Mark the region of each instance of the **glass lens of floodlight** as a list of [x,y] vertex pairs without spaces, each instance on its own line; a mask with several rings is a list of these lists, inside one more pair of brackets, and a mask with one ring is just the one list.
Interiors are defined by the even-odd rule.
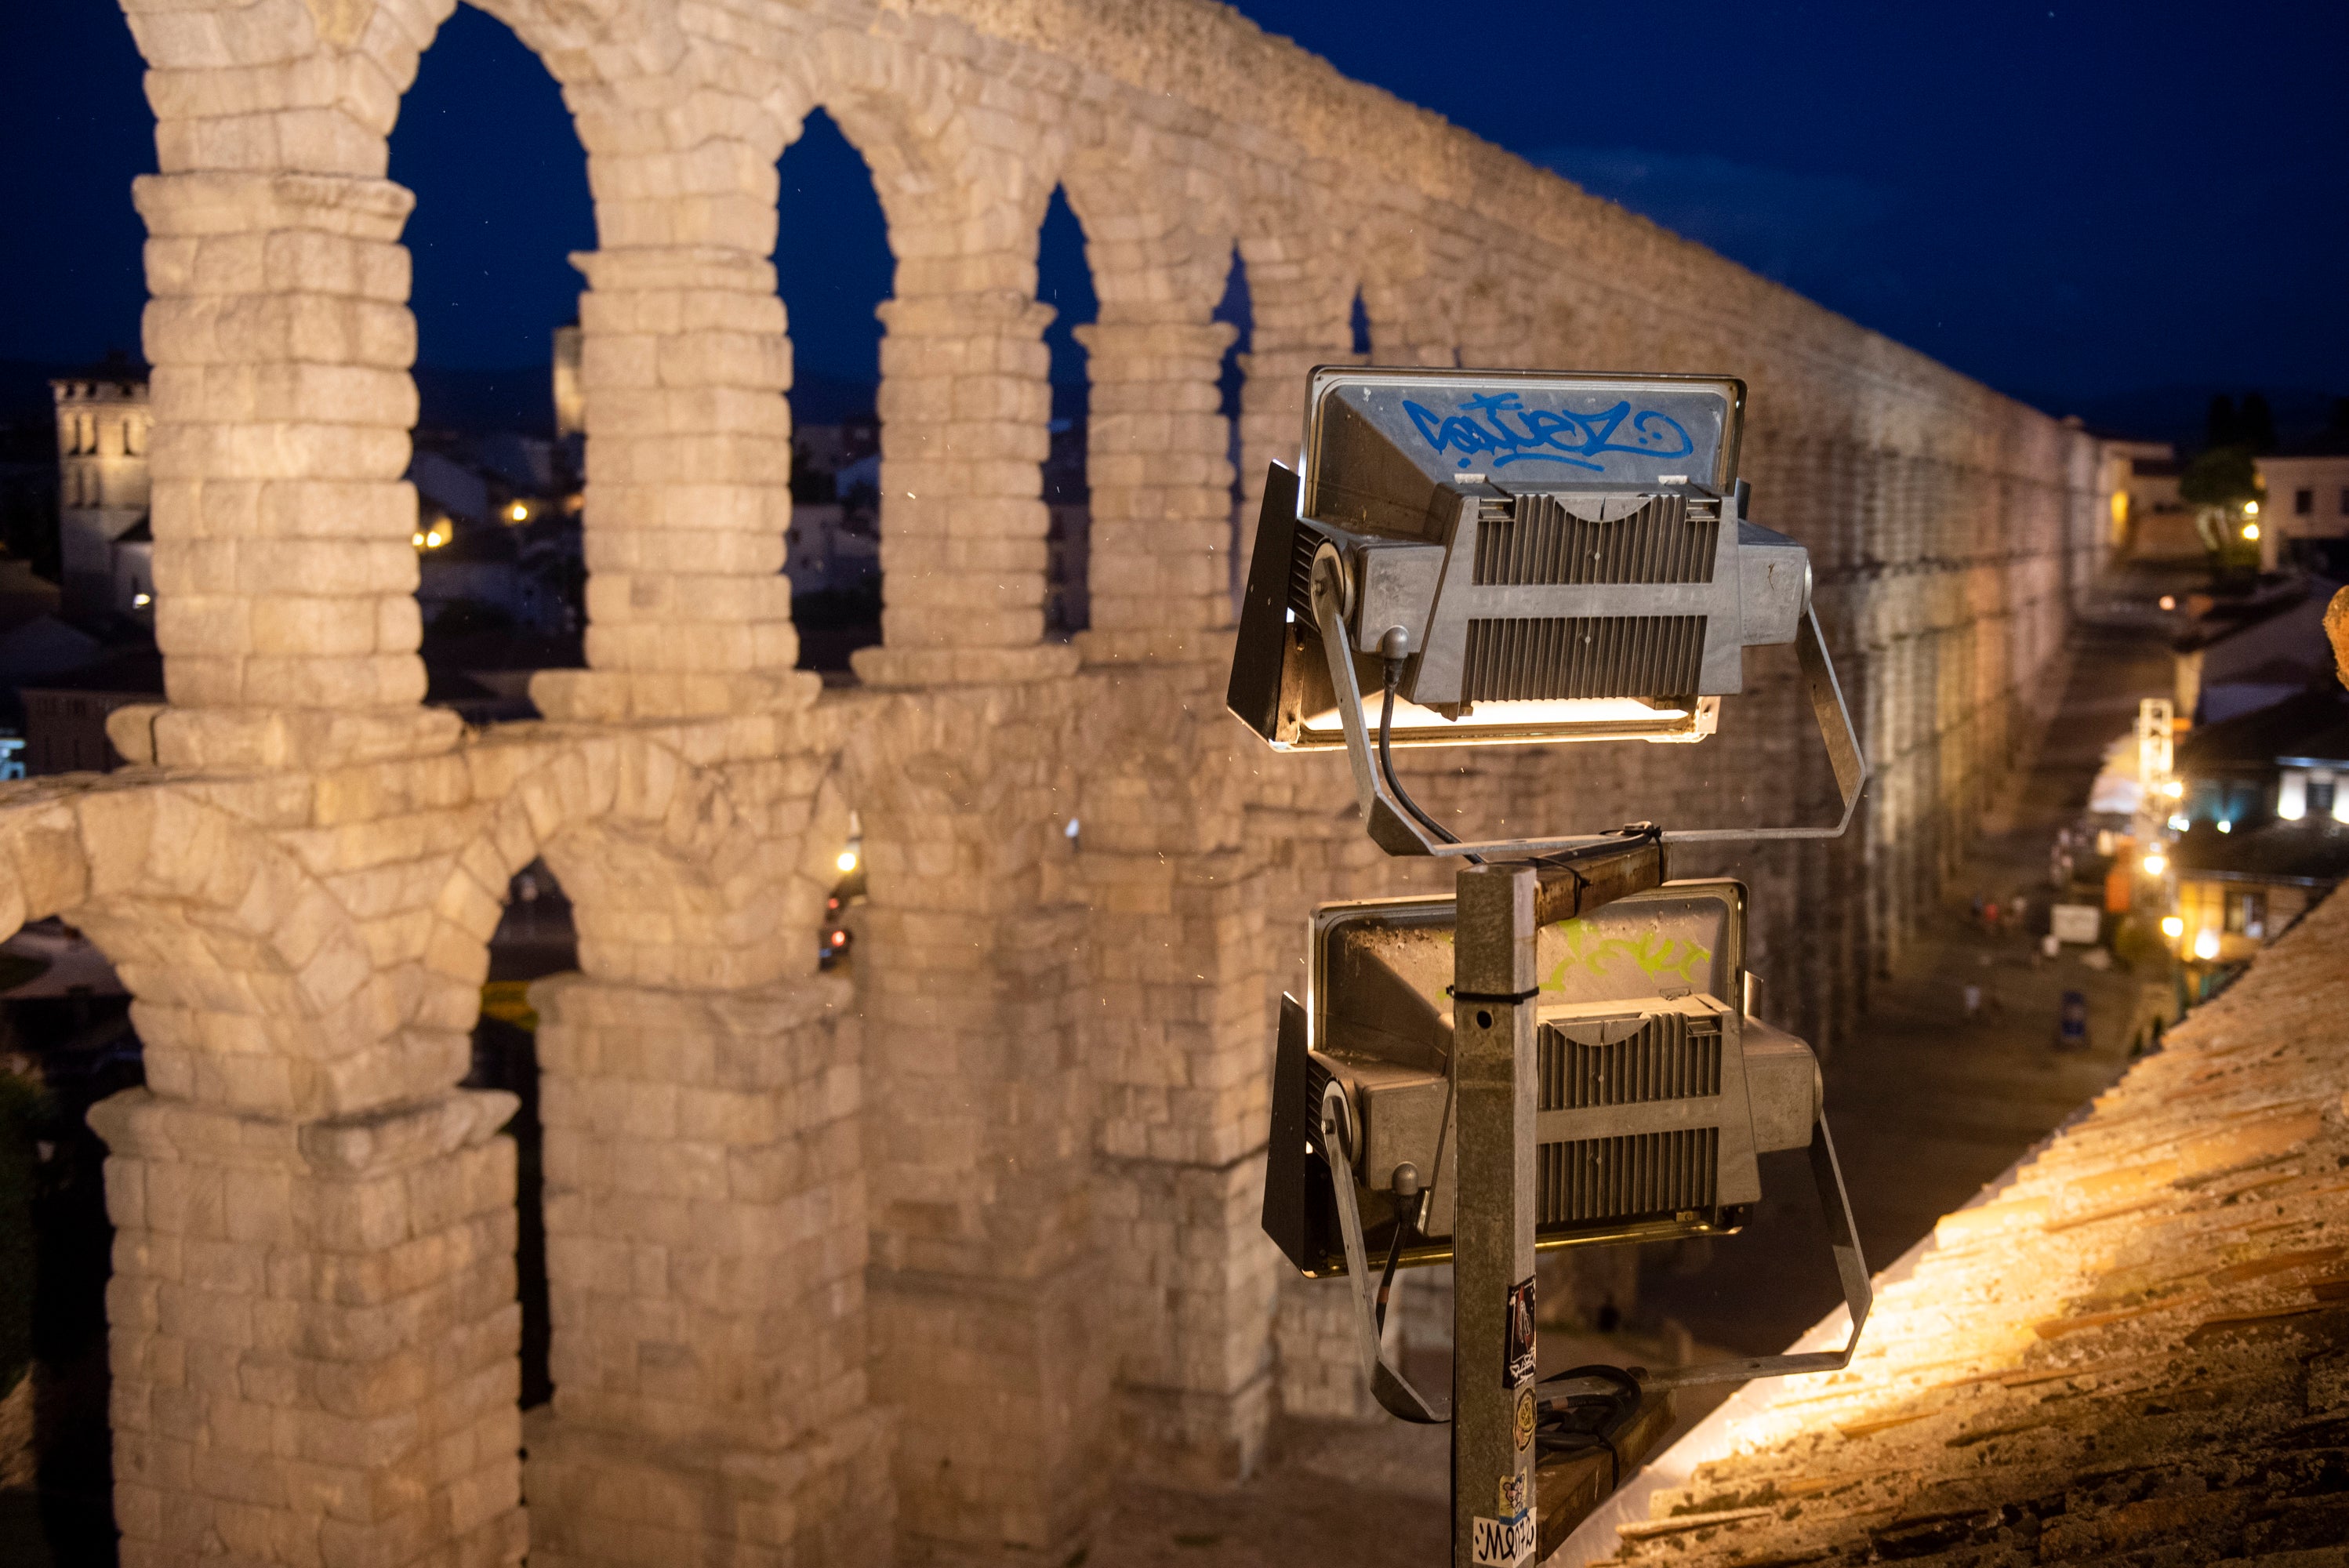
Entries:
[[[1639,739],[1663,742],[1694,742],[1714,732],[1720,700],[1698,698],[1694,708],[1654,707],[1633,698],[1609,698],[1479,702],[1455,721],[1398,696],[1391,733],[1392,746],[1530,744],[1572,741]],[[1300,748],[1343,748],[1345,736],[1336,707],[1302,717],[1297,744]],[[1365,717],[1375,736],[1381,696],[1365,693]]]

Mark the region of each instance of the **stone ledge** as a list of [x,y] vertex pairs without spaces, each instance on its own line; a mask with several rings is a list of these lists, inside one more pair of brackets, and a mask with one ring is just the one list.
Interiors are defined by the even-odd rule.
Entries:
[[510,1120],[520,1102],[513,1093],[492,1090],[454,1090],[426,1102],[327,1120],[296,1121],[243,1116],[171,1100],[142,1088],[123,1091],[94,1105],[87,1115],[89,1123],[115,1155],[161,1161],[184,1161],[244,1168],[292,1169],[323,1179],[364,1180],[428,1163],[460,1149],[485,1143]]
[[819,675],[797,670],[765,673],[688,673],[566,669],[539,671],[531,677],[529,694],[542,714],[551,722],[608,724],[656,722],[774,712],[797,712],[812,705],[823,687]]
[[130,765],[216,771],[318,770],[443,753],[456,748],[464,732],[463,721],[453,712],[419,707],[347,710],[325,708],[203,708],[141,703],[115,709],[107,718],[107,733],[115,748]]
[[1059,644],[1040,644],[1022,647],[982,648],[912,648],[868,647],[851,654],[851,662],[861,681],[869,688],[894,690],[987,685],[1019,685],[1061,679],[1073,676],[1081,665],[1081,656],[1074,647]]

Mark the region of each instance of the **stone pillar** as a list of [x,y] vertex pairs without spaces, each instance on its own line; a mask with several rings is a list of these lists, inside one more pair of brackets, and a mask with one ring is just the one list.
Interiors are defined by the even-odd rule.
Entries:
[[562,1568],[648,1568],[684,1562],[875,1565],[890,1560],[892,1527],[887,1418],[868,1404],[864,1274],[866,1246],[858,1037],[845,980],[816,977],[740,992],[687,992],[612,985],[573,974],[536,983],[552,1327],[553,1405],[533,1415],[528,1443],[533,1563]]
[[125,1568],[231,1561],[258,1564],[514,1564],[527,1546],[520,1491],[513,1144],[497,1132],[514,1109],[512,1095],[450,1091],[393,1110],[305,1123],[209,1110],[133,1090],[100,1103],[89,1119],[109,1145],[108,1204],[117,1232],[109,1294],[117,1518]]
[[1177,1484],[1224,1485],[1246,1476],[1258,1458],[1271,1406],[1276,1253],[1259,1232],[1270,1053],[1264,874],[1239,842],[1246,772],[1232,750],[1249,739],[1221,715],[1221,662],[1193,660],[1173,665],[1104,665],[1088,675],[1081,750],[1092,760],[1086,781],[1079,875],[1092,908],[1087,949],[1092,995],[1076,1017],[1100,1093],[1098,1180],[1118,1336],[1119,1413],[1136,1469]]
[[1065,647],[1042,645],[1048,514],[1041,498],[1041,463],[1049,452],[1049,353],[1040,337],[1053,313],[1021,291],[1001,288],[924,290],[922,271],[909,264],[899,268],[899,295],[879,307],[887,331],[881,346],[882,542],[885,644],[852,655],[857,673],[871,686],[908,686],[1030,679],[1068,674],[1076,661]]
[[1094,1226],[1092,1078],[1068,1018],[1084,913],[1068,902],[1067,799],[1050,789],[1070,738],[1059,726],[1066,695],[1048,686],[942,692],[876,717],[860,809],[871,891],[855,948],[872,1081],[868,1117],[874,1253],[870,1270],[874,1394],[901,1412],[896,1473],[905,1547],[917,1560],[1026,1561],[1058,1568],[1081,1546],[1113,1472],[1106,1355],[1112,1336]]
[[416,410],[408,255],[397,241],[413,198],[389,181],[353,175],[211,170],[142,177],[133,192],[148,228],[146,346],[153,366],[152,515],[156,626],[171,707],[152,715],[152,738],[137,748],[167,765],[234,767],[316,766],[447,748],[462,728],[454,714],[423,709],[412,489],[403,481]]
[[1091,355],[1092,391],[1088,478],[1092,500],[1089,585],[1092,625],[1077,641],[1087,660],[1161,660],[1204,655],[1202,635],[1231,625],[1230,548],[1231,467],[1216,386],[1222,357],[1237,331],[1231,324],[1209,320],[1204,304],[1192,314],[1168,318],[1163,306],[1146,309],[1105,304],[1102,321],[1075,330]]
[[1252,311],[1251,352],[1241,358],[1243,375],[1239,480],[1242,492],[1237,546],[1243,583],[1252,556],[1268,463],[1277,461],[1294,469],[1299,459],[1307,377],[1316,365],[1350,362],[1360,357],[1349,352],[1351,290],[1324,278],[1309,261],[1289,255],[1290,244],[1269,242],[1247,249]]
[[776,189],[772,156],[731,132],[761,112],[724,92],[704,91],[679,104],[667,85],[647,83],[595,100],[580,122],[592,143],[630,148],[591,159],[601,249],[574,257],[592,285],[581,299],[581,377],[587,438],[584,525],[588,588],[587,671],[543,671],[532,682],[533,699],[549,717],[595,722],[805,707],[821,683],[795,667],[799,651],[782,562],[790,514],[790,350],[773,264]]

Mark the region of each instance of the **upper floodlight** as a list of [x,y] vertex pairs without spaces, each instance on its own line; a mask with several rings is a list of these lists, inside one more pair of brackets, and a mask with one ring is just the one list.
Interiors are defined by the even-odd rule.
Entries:
[[[1801,544],[1744,519],[1747,489],[1735,475],[1746,390],[1733,377],[1345,367],[1317,368],[1309,382],[1302,477],[1273,464],[1251,564],[1229,692],[1231,709],[1278,749],[1349,748],[1376,837],[1398,852],[1449,852],[1400,789],[1381,789],[1391,747],[1594,739],[1699,740],[1715,730],[1720,696],[1742,690],[1744,648],[1797,643],[1849,813],[1862,778],[1858,749],[1809,611],[1812,571]],[[1375,765],[1362,693],[1377,691]]]

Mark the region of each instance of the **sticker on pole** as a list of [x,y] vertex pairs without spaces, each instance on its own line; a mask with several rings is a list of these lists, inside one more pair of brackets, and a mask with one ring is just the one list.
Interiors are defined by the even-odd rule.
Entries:
[[1503,1387],[1511,1389],[1535,1376],[1537,1358],[1535,1319],[1535,1279],[1530,1276],[1510,1289],[1506,1315]]
[[1475,1568],[1514,1568],[1531,1560],[1536,1543],[1536,1525],[1532,1510],[1522,1510],[1505,1520],[1477,1515],[1472,1522],[1472,1562]]

